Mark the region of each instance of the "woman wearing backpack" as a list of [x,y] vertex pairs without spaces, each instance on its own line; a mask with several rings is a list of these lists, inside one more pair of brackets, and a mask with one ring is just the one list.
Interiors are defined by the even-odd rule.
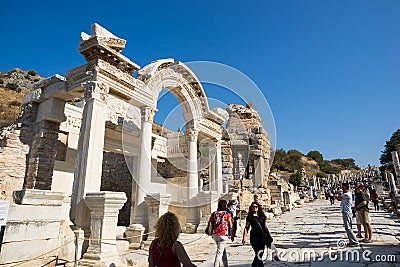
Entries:
[[181,229],[177,216],[173,213],[167,212],[159,218],[155,226],[156,233],[155,234],[156,238],[151,244],[149,250],[149,258],[148,256],[149,267],[181,267],[181,262],[184,267],[197,267],[191,261],[186,252],[181,242],[177,241],[177,239],[180,233]]
[[229,231],[231,234],[230,239],[233,240],[234,238],[232,227],[232,219],[229,213],[226,212],[227,206],[227,201],[223,200],[219,200],[218,207],[217,211],[213,212],[210,217],[209,222],[212,227],[212,237],[217,244],[217,248],[214,263],[214,267],[219,267],[221,266],[228,267],[228,261],[225,248],[227,242],[229,238],[228,233]]

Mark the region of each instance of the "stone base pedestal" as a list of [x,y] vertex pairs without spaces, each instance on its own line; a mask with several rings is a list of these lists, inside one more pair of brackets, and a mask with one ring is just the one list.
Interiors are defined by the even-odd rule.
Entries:
[[98,192],[96,193],[86,193],[85,202],[91,211],[91,222],[90,227],[91,233],[88,250],[87,251],[79,262],[79,266],[102,267],[107,267],[111,266],[115,267],[126,266],[126,263],[122,262],[118,254],[116,243],[116,235],[118,216],[118,212],[127,200],[124,192]]
[[148,211],[149,217],[148,216],[149,224],[149,234],[147,238],[147,242],[148,241],[154,240],[155,235],[154,231],[155,231],[154,227],[158,219],[164,214],[168,211],[168,208],[171,201],[171,194],[152,193],[147,195],[146,194],[145,201],[148,207]]
[[145,228],[143,225],[139,224],[131,224],[124,233],[124,237],[129,241],[129,249],[134,249],[132,250],[140,249],[141,245],[142,247],[143,236],[145,229]]

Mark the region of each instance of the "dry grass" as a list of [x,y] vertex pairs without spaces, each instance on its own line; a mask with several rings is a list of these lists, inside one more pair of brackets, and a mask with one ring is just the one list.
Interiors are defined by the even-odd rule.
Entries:
[[27,92],[29,91],[27,90],[22,90],[19,94],[18,92],[0,87],[0,128],[10,125],[17,119],[21,109],[21,103],[23,95]]

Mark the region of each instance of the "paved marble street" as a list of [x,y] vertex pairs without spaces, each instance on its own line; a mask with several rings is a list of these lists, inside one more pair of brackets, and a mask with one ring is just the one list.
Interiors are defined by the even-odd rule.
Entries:
[[[297,208],[267,222],[282,261],[272,263],[270,250],[264,266],[355,266],[400,266],[400,218],[392,216],[386,211],[375,212],[371,210],[371,216],[373,231],[373,244],[360,243],[360,247],[339,247],[348,240],[342,223],[339,202],[331,205],[325,199],[304,204],[302,208]],[[203,267],[212,266],[216,245],[210,237],[199,234],[193,235],[181,234],[180,238],[193,262],[197,265]],[[230,242],[227,248],[229,266],[250,266],[254,255],[248,239],[246,245],[241,245],[241,231],[234,242]],[[134,251],[124,256],[135,266],[147,266],[147,251]]]

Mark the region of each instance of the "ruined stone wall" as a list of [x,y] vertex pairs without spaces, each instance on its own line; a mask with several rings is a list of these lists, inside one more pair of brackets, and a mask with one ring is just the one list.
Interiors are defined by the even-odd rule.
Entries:
[[227,182],[229,187],[233,188],[233,162],[232,151],[229,140],[222,140],[221,144],[222,164],[222,179]]
[[[171,160],[166,159],[162,161],[157,162],[157,170],[158,174],[165,178],[183,177],[187,177],[187,173],[186,170],[179,166],[185,166],[183,165],[187,162],[184,160],[179,158],[177,159],[169,159]],[[175,162],[175,161],[179,161],[180,162]]]
[[[262,158],[263,162],[262,161],[264,171],[262,179],[262,186],[266,188],[270,164],[270,142],[268,134],[264,130],[260,117],[257,111],[248,106],[244,106],[236,104],[232,104],[227,107],[229,118],[224,135],[225,145],[230,146],[231,150],[232,159],[234,162],[233,166],[232,178],[237,180],[245,177],[247,180],[252,180],[256,171],[258,161]],[[252,186],[250,181],[243,180],[239,186]],[[230,184],[234,183],[236,182],[230,182]]]
[[15,190],[19,190],[23,188],[27,164],[27,160],[32,139],[32,130],[35,122],[38,105],[35,103],[29,103],[23,107],[19,119],[13,124],[0,130],[0,191],[5,191],[6,199],[12,201],[12,192]]
[[118,221],[118,225],[122,225],[129,226],[130,220],[130,208],[132,200],[132,176],[130,172],[127,164],[124,155],[111,152],[104,152],[103,155],[102,176],[101,179],[101,191],[125,192],[127,198],[126,202],[119,212]]

